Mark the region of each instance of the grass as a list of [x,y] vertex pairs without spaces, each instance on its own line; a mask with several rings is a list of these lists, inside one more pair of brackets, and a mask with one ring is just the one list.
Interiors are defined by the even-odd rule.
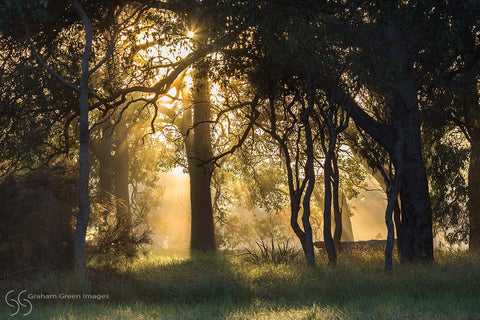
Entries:
[[[334,269],[327,268],[325,255],[317,256],[318,267],[312,270],[305,266],[301,257],[288,265],[254,264],[233,253],[223,252],[213,255],[197,254],[191,257],[188,252],[155,250],[146,257],[114,272],[91,268],[90,273],[91,283],[86,286],[66,274],[31,275],[23,278],[4,279],[0,284],[2,298],[9,290],[58,295],[62,293],[108,295],[108,300],[70,299],[30,300],[33,306],[32,314],[25,316],[20,315],[25,309],[21,310],[16,318],[33,319],[480,319],[480,259],[470,257],[465,253],[438,253],[434,264],[422,265],[396,265],[393,274],[384,274],[382,253],[371,251],[354,251],[350,254],[340,254],[338,267]],[[2,301],[0,309],[0,319],[9,319],[13,308],[9,307]]]

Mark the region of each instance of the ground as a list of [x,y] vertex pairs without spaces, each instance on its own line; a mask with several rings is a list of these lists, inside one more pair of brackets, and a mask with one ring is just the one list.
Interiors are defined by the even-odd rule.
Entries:
[[[10,290],[17,292],[28,290],[24,294],[77,295],[75,299],[29,299],[33,308],[29,315],[23,316],[28,310],[28,305],[21,308],[16,317],[9,316],[17,309],[8,306],[2,301],[0,312],[1,319],[186,319],[480,319],[480,259],[470,257],[464,252],[437,253],[435,263],[425,265],[396,265],[393,274],[386,274],[383,270],[383,257],[380,251],[358,250],[340,255],[338,268],[332,269],[327,267],[325,253],[317,254],[318,266],[313,269],[304,266],[303,257],[288,265],[258,264],[246,261],[242,252],[221,252],[215,255],[200,254],[192,256],[187,251],[153,250],[148,255],[114,271],[102,269],[92,265],[90,272],[90,284],[86,286],[70,277],[68,273],[58,274],[34,274],[5,278],[0,283],[3,296]],[[82,294],[89,294],[88,299]]]

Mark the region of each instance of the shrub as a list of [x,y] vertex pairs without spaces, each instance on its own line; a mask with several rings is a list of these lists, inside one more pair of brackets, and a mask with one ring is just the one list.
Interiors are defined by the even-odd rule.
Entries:
[[74,221],[76,206],[76,171],[73,166],[64,163],[48,168],[42,168],[14,176],[10,176],[0,182],[0,236],[0,267],[7,275],[13,271],[17,272],[22,269],[41,268],[57,269],[70,268],[73,260],[73,247]]
[[260,251],[252,250],[247,248],[245,254],[246,260],[252,262],[256,264],[267,263],[272,263],[276,265],[281,264],[288,264],[293,262],[300,252],[301,251],[291,246],[288,239],[285,241],[276,245],[272,237],[269,245],[265,240],[256,241],[256,244],[259,250]]

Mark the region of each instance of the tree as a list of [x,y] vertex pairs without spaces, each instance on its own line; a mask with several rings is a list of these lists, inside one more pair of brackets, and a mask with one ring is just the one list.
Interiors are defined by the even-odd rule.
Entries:
[[[88,118],[89,106],[88,80],[89,76],[101,67],[111,54],[111,50],[108,50],[104,58],[97,64],[93,68],[89,68],[89,62],[91,55],[93,43],[93,28],[89,17],[81,4],[77,1],[73,0],[70,4],[80,19],[84,29],[84,36],[85,42],[80,64],[81,68],[78,80],[78,85],[66,79],[47,64],[37,49],[35,44],[32,40],[28,24],[26,26],[27,38],[31,52],[35,56],[37,63],[55,78],[63,85],[76,93],[78,101],[78,112],[80,116],[79,135],[80,148],[79,155],[79,161],[80,167],[78,180],[77,193],[79,210],[76,223],[74,242],[74,264],[75,274],[82,279],[86,280],[86,268],[85,239],[90,211],[89,188],[89,172],[90,172],[88,155],[89,149],[89,122]],[[47,6],[43,3],[36,2],[30,5],[37,6]],[[115,32],[112,37],[112,43],[115,38]]]
[[[329,258],[329,264],[335,266],[337,262],[337,255],[335,245],[340,246],[342,219],[339,204],[339,173],[337,157],[337,147],[339,135],[348,127],[349,119],[347,115],[327,95],[326,99],[329,100],[325,103],[319,103],[319,113],[322,114],[322,122],[318,121],[318,125],[322,131],[320,135],[325,158],[323,167],[324,171],[325,196],[324,213],[324,238],[325,244]],[[335,231],[334,233],[335,239],[332,238],[331,231],[331,219],[332,199],[335,223]],[[328,144],[327,142],[326,135],[328,135]]]

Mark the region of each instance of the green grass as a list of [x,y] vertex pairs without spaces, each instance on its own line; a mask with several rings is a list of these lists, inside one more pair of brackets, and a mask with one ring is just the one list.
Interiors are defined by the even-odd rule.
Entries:
[[470,257],[464,253],[438,253],[434,264],[422,265],[396,265],[393,274],[384,274],[382,253],[370,251],[356,251],[351,254],[342,254],[339,258],[339,266],[334,269],[327,268],[324,255],[317,256],[319,266],[314,269],[306,268],[301,257],[290,265],[254,264],[235,254],[224,252],[213,255],[197,254],[193,257],[187,252],[156,250],[145,258],[140,259],[116,272],[110,272],[92,268],[90,275],[91,281],[87,287],[66,274],[55,275],[51,274],[35,275],[22,278],[4,279],[0,284],[2,299],[0,310],[0,319],[11,319],[12,308],[8,307],[3,300],[4,294],[13,288],[17,292],[26,289],[30,293],[57,294],[63,293],[78,294],[86,293],[109,295],[108,299],[100,301],[79,299],[31,300],[34,309],[30,315],[15,317],[25,319],[480,319],[480,259]]

